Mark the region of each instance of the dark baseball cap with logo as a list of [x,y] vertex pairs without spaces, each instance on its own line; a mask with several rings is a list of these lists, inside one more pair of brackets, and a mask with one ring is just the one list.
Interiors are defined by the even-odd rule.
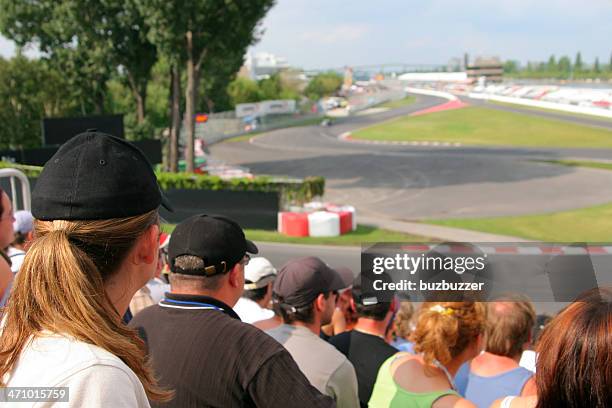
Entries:
[[338,273],[317,257],[304,257],[291,260],[284,265],[279,272],[274,284],[273,291],[279,297],[281,303],[297,308],[307,306],[316,299],[319,294],[337,291],[346,287],[346,284]]
[[39,220],[96,220],[131,217],[143,214],[162,206],[171,211],[173,210],[161,191],[151,165],[142,152],[129,142],[113,136],[92,130],[75,136],[62,145],[45,165],[32,192],[32,215]]
[[356,303],[366,307],[376,305],[380,303],[388,303],[392,299],[393,291],[386,291],[386,293],[382,293],[374,289],[374,281],[379,280],[385,283],[392,283],[393,281],[391,277],[386,273],[378,274],[375,275],[367,273],[361,273],[359,277],[355,281],[352,288],[352,296],[355,302]]
[[[243,230],[234,220],[221,216],[199,214],[188,218],[176,226],[171,236],[168,248],[169,263],[172,272],[184,274],[210,276],[227,272],[244,257],[245,253],[258,254],[258,249],[252,241],[246,239]],[[204,262],[204,268],[196,270],[187,270],[176,267],[175,262],[176,258],[183,255],[191,255],[201,258]]]

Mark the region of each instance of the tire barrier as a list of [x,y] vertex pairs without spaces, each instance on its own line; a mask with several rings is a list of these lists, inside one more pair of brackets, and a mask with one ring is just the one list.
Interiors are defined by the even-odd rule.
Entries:
[[301,208],[297,208],[292,211],[283,211],[278,213],[278,232],[287,236],[304,237],[329,237],[338,236],[356,230],[357,226],[356,219],[356,212],[354,206],[316,203],[308,203]]

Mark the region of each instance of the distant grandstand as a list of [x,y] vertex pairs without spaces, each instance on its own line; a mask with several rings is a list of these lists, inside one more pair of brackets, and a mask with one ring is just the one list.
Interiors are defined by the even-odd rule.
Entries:
[[502,82],[503,70],[502,62],[497,58],[476,58],[473,64],[467,65],[467,77],[475,81],[482,77],[484,77],[487,83],[496,82]]

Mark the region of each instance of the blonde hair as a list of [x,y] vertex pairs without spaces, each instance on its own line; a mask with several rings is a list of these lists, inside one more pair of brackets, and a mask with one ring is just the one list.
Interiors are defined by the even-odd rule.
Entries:
[[400,308],[395,318],[395,334],[400,337],[407,339],[412,331],[412,321],[414,313],[414,307],[411,301],[402,301]]
[[416,327],[410,338],[415,344],[415,352],[423,354],[423,358],[426,364],[432,364],[435,359],[442,365],[446,365],[460,354],[485,330],[486,322],[486,307],[480,302],[466,301],[462,302],[426,302],[422,304],[418,317]]
[[508,295],[487,304],[488,324],[486,332],[487,338],[486,350],[493,354],[513,358],[522,353],[524,344],[528,342],[530,338],[536,318],[535,308],[529,299],[523,296],[517,295]]
[[38,335],[44,330],[68,335],[78,340],[101,347],[121,359],[140,379],[149,399],[162,401],[169,400],[172,394],[159,388],[146,357],[145,345],[136,332],[126,326],[106,294],[104,283],[117,271],[138,238],[152,226],[159,223],[159,214],[155,210],[145,214],[128,218],[90,221],[35,221],[35,238],[16,278],[11,297],[4,311],[5,322],[0,340],[0,386],[6,386],[2,380],[16,365],[22,351],[31,337]]

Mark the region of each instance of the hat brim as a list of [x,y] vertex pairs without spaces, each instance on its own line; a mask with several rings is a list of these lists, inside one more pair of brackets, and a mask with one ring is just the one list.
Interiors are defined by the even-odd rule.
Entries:
[[331,269],[335,272],[329,286],[328,291],[338,291],[347,287],[346,283],[343,280],[340,274],[334,269]]
[[247,239],[246,242],[246,252],[253,254],[258,254],[259,251],[258,250],[257,246],[251,241]]
[[265,287],[268,283],[272,282],[276,279],[276,275],[268,275],[253,283],[245,283],[244,286],[244,290],[254,290],[259,289]]

